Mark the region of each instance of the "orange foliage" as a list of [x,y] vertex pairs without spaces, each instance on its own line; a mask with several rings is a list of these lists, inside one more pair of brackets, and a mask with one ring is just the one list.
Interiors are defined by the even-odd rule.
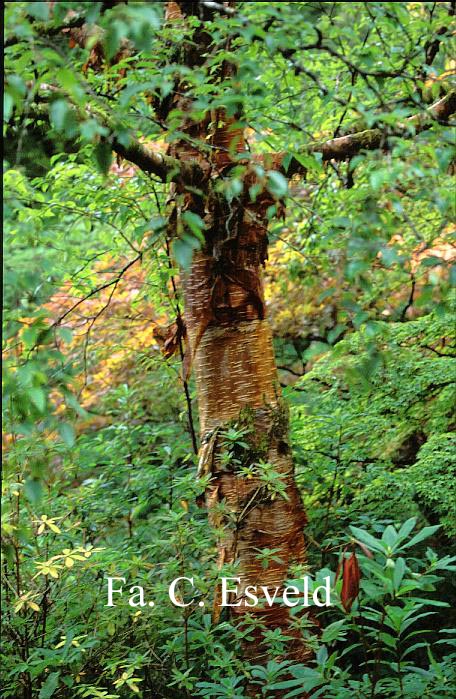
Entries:
[[[281,337],[324,337],[329,329],[335,326],[338,320],[338,313],[341,309],[340,302],[347,284],[344,280],[344,269],[346,260],[341,251],[335,250],[331,272],[316,274],[314,270],[307,274],[305,253],[298,252],[283,236],[269,251],[269,262],[266,269],[266,304],[274,335]],[[456,226],[447,226],[444,232],[433,240],[431,244],[419,243],[412,252],[406,270],[415,280],[414,300],[418,300],[425,284],[429,283],[430,275],[442,279],[446,277],[448,264],[456,261],[456,249],[451,240],[456,230]],[[408,281],[399,287],[388,288],[388,294],[379,300],[378,313],[387,316],[406,303],[410,295],[410,285]],[[400,234],[396,234],[389,242],[390,246],[394,245],[400,252],[402,247],[406,255],[405,242]],[[444,264],[440,266],[421,267],[424,260],[432,257],[441,259]],[[407,311],[407,318],[414,318],[421,312],[412,305]],[[381,252],[373,266],[373,270],[383,267]],[[297,278],[293,279],[290,275],[290,270],[293,266],[297,271]],[[283,235],[287,236],[286,228]]]
[[[123,274],[119,281],[86,299],[66,316],[61,325],[72,330],[74,339],[65,345],[64,351],[76,360],[83,358],[82,370],[78,380],[79,400],[85,409],[94,409],[102,396],[115,386],[127,382],[135,370],[139,354],[151,354],[161,351],[160,328],[169,322],[165,316],[158,317],[152,305],[141,292],[147,282],[145,271],[139,261]],[[80,297],[75,295],[70,281],[51,298],[46,305],[50,321],[55,323],[77,303]],[[98,263],[98,286],[102,286],[118,278],[122,265],[107,265],[107,259]],[[84,423],[83,428],[89,426]]]

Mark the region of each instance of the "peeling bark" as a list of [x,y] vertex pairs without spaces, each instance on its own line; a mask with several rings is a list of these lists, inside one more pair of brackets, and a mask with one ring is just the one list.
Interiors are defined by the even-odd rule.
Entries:
[[[185,315],[196,380],[201,429],[200,475],[210,473],[211,480],[205,496],[210,521],[221,533],[219,541],[219,565],[237,562],[240,580],[239,598],[231,602],[241,604],[232,608],[233,615],[241,618],[248,613],[269,629],[279,628],[291,638],[286,659],[301,661],[310,655],[297,632],[289,628],[290,617],[288,607],[279,604],[263,609],[248,609],[245,604],[245,588],[249,585],[282,587],[289,574],[290,565],[305,563],[303,527],[306,521],[293,473],[293,464],[289,445],[287,413],[281,400],[269,324],[265,317],[261,270],[265,252],[265,234],[263,228],[252,230],[244,213],[235,237],[226,251],[218,259],[207,250],[195,256],[191,271],[185,281]],[[234,425],[247,430],[246,439],[250,447],[236,460],[225,460],[224,429]],[[283,490],[283,495],[268,489],[261,477],[261,465],[265,462],[272,465]],[[257,632],[257,642],[246,645],[246,654],[257,659],[265,659],[265,649],[261,647],[261,633]],[[263,569],[258,551],[265,548],[277,549],[274,557],[281,561],[271,561],[267,569]],[[220,600],[216,594],[214,613],[218,617]],[[214,295],[217,284],[222,288]],[[224,514],[220,508],[220,503],[224,503]]]
[[[217,191],[216,183],[221,174],[235,162],[234,155],[244,152],[246,147],[238,116],[228,116],[221,110],[196,123],[190,117],[191,98],[180,85],[171,104],[189,114],[181,128],[187,137],[172,145],[169,152],[172,157],[197,162],[204,176],[198,187],[205,193],[199,196],[178,183],[173,189],[174,206],[170,219],[171,236],[183,210],[190,210],[203,218],[206,225],[204,247],[194,256],[191,270],[183,279],[187,341],[186,372],[193,368],[196,380],[201,432],[199,473],[212,476],[204,500],[209,512],[209,520],[219,534],[219,565],[235,563],[241,580],[232,613],[242,621],[247,616],[262,623],[263,630],[257,628],[255,641],[245,645],[245,655],[260,661],[267,659],[267,650],[261,642],[264,629],[280,628],[289,638],[286,659],[302,663],[310,654],[298,630],[290,627],[289,607],[279,603],[262,609],[246,607],[245,589],[249,584],[283,588],[292,565],[305,563],[304,525],[306,520],[296,484],[289,441],[287,412],[281,399],[270,326],[265,316],[262,271],[267,255],[267,210],[275,201],[266,190],[261,191],[253,204],[248,190],[257,180],[254,170],[246,166],[243,178],[243,191],[230,202]],[[224,432],[231,425],[244,429],[247,446],[235,459],[226,444]],[[168,21],[184,21],[186,14],[200,12],[202,3],[168,3]],[[207,42],[203,26],[185,56],[189,66],[199,63]],[[259,555],[264,548],[277,549],[266,570]],[[267,463],[274,471],[275,484],[265,481],[261,464]],[[235,66],[223,64],[220,77],[235,76]],[[214,621],[221,614],[217,592],[214,604]],[[199,146],[210,143],[208,151]]]

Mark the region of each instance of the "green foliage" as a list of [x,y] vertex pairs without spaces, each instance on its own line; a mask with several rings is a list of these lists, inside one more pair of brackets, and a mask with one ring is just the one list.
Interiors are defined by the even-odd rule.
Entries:
[[410,470],[410,476],[415,488],[416,496],[426,510],[438,518],[448,535],[452,538],[456,533],[456,471],[455,454],[456,450],[455,435],[451,433],[439,433],[431,436],[418,452],[417,460]]
[[[286,699],[298,696],[305,691],[317,690],[316,696],[327,696],[333,699],[343,699],[348,696],[411,697],[426,696],[451,697],[456,670],[456,654],[450,650],[444,663],[436,662],[431,644],[435,632],[431,618],[439,608],[450,605],[433,597],[437,584],[442,582],[446,573],[455,572],[456,557],[445,556],[440,560],[432,549],[427,549],[424,559],[412,556],[414,548],[434,534],[437,527],[426,527],[413,535],[416,519],[411,517],[398,530],[391,526],[374,525],[375,530],[381,530],[381,537],[372,535],[369,531],[355,527],[350,528],[356,542],[364,546],[360,555],[361,579],[361,592],[350,613],[345,613],[342,605],[336,604],[342,616],[326,626],[315,646],[315,662],[309,667],[293,666],[288,669],[294,678],[272,684],[269,689],[291,689],[285,695]],[[447,634],[435,643],[453,648],[455,629],[444,629]],[[412,657],[426,658],[428,666],[414,665]],[[358,665],[356,676],[350,670],[353,661]],[[336,596],[340,592],[342,580],[335,583]],[[331,612],[329,622],[338,612]]]
[[407,323],[367,323],[319,360],[300,383],[301,390],[295,397],[297,404],[292,413],[294,430],[301,466],[298,477],[308,495],[307,504],[309,510],[319,509],[320,527],[314,534],[318,541],[329,533],[329,513],[335,510],[340,528],[359,517],[380,516],[397,521],[419,513],[424,520],[441,521],[449,537],[454,532],[453,479],[451,475],[454,464],[451,435],[447,434],[453,423],[455,360],[444,346],[452,314],[435,313]]
[[[3,602],[2,691],[5,699],[104,699],[205,697],[274,699],[279,689],[290,699],[307,693],[330,699],[452,699],[456,682],[454,643],[456,499],[454,417],[454,270],[450,237],[454,215],[453,138],[449,123],[434,124],[411,139],[396,128],[449,90],[453,68],[448,3],[239,3],[238,12],[204,21],[195,14],[186,26],[164,24],[164,3],[7,2],[4,99],[5,182],[4,389],[5,459],[2,498],[2,594]],[[196,502],[208,481],[197,482],[188,422],[195,385],[181,386],[179,360],[161,357],[159,347],[183,305],[175,283],[204,241],[204,216],[185,210],[185,193],[179,201],[177,235],[168,250],[166,204],[172,187],[113,159],[114,140],[126,146],[135,138],[158,153],[183,141],[182,120],[200,121],[220,108],[248,129],[249,154],[285,153],[284,173],[295,158],[307,172],[299,182],[268,165],[252,167],[276,203],[270,209],[269,308],[291,420],[297,479],[308,514],[308,566],[289,575],[311,574],[312,587],[331,575],[335,606],[317,610],[320,633],[306,616],[296,612],[293,623],[315,654],[306,666],[284,661],[289,640],[278,628],[264,633],[269,659],[263,663],[246,660],[241,645],[255,640],[258,621],[237,626],[224,616],[214,625],[210,612],[217,578],[215,535]],[[286,497],[282,479],[268,459],[260,435],[252,435],[248,412],[221,433],[223,463],[245,477],[256,475],[273,497]],[[346,162],[325,163],[307,145],[373,126],[389,137],[387,148],[361,152]],[[334,575],[347,547],[356,551],[361,569],[360,594],[348,613],[341,603],[342,581]],[[106,608],[106,576],[119,576],[151,593],[156,606],[132,607],[125,598]],[[202,607],[173,608],[166,592],[170,579],[191,573]],[[247,165],[243,162],[223,172],[217,191],[228,208],[241,194]],[[181,54],[203,30],[212,38],[202,64],[189,69]],[[73,45],[60,27],[70,19],[94,30],[85,46]],[[176,84],[183,81],[192,100],[185,114],[170,102]],[[276,548],[260,548],[254,552],[265,569],[279,558]],[[237,76],[213,81],[219,66],[227,60],[237,65]],[[286,220],[276,220],[282,198],[287,204]],[[211,153],[210,138],[196,144],[203,153]],[[262,187],[254,184],[248,194],[254,203]],[[221,569],[236,576],[237,563]],[[231,44],[222,51],[215,48],[228,37]],[[100,54],[104,59],[101,71],[93,66]]]

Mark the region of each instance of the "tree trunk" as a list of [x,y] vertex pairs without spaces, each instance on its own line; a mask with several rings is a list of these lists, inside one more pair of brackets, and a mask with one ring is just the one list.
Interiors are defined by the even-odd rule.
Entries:
[[[245,592],[247,586],[283,587],[292,565],[305,563],[303,527],[306,520],[296,483],[290,446],[287,409],[281,398],[269,323],[265,317],[262,271],[267,255],[267,209],[274,205],[280,210],[281,206],[265,189],[265,178],[260,181],[254,166],[246,161],[242,179],[242,190],[237,197],[227,198],[219,189],[221,175],[226,178],[237,154],[247,153],[238,115],[230,116],[220,111],[197,123],[185,118],[181,130],[189,137],[173,144],[169,153],[180,160],[196,159],[204,175],[204,181],[196,183],[201,195],[181,184],[174,185],[174,201],[170,221],[170,235],[177,235],[185,210],[199,215],[205,222],[205,245],[194,255],[191,270],[184,276],[185,318],[187,337],[185,372],[193,368],[196,380],[201,436],[199,475],[210,474],[211,479],[204,498],[211,522],[218,532],[219,565],[237,563],[238,596],[230,600],[232,613],[242,620],[248,614],[269,630],[279,628],[290,638],[285,659],[301,662],[310,656],[298,630],[290,627],[289,607],[279,603],[264,608],[247,606]],[[201,62],[207,44],[204,29],[199,29],[184,58],[190,67]],[[200,3],[167,3],[167,18],[173,21],[184,21],[186,15],[202,12]],[[246,644],[245,653],[252,658],[264,661],[268,654],[261,642],[262,632],[258,629],[255,642]],[[175,93],[172,106],[188,114],[191,102],[182,84]],[[225,62],[221,68],[222,78],[235,75],[235,68]],[[251,186],[260,183],[262,187],[253,204],[249,192]],[[260,552],[272,548],[273,554],[266,568]],[[220,593],[218,589],[214,602],[214,618],[220,615]],[[230,441],[229,428],[238,429],[238,440]],[[209,152],[198,146],[198,141],[209,146]]]
[[[251,586],[282,587],[292,564],[302,564],[305,559],[303,528],[306,521],[293,473],[293,463],[289,444],[287,409],[280,397],[269,322],[260,315],[257,304],[249,301],[249,291],[234,281],[226,281],[222,304],[213,301],[215,259],[208,254],[201,253],[196,258],[185,284],[185,315],[190,347],[195,347],[202,323],[206,324],[207,308],[213,308],[214,314],[200,340],[194,356],[194,363],[201,428],[200,475],[211,474],[211,479],[205,498],[211,524],[219,531],[219,565],[237,562],[240,581],[237,599],[231,599],[233,614],[240,617],[248,613],[261,621],[267,629],[281,628],[284,634],[296,639],[288,647],[287,659],[302,661],[308,653],[297,633],[289,629],[289,609],[281,603],[263,609],[246,607],[245,588]],[[258,257],[258,247],[246,253],[242,243],[249,233],[248,225],[242,224],[236,242],[237,279],[246,271],[260,283],[260,269],[251,258]],[[248,448],[226,440],[225,431],[229,426],[246,431],[238,437]],[[265,654],[258,642],[246,647],[247,654],[260,658]],[[273,560],[264,568],[260,554],[263,549],[273,549]],[[216,616],[221,594],[215,594]]]

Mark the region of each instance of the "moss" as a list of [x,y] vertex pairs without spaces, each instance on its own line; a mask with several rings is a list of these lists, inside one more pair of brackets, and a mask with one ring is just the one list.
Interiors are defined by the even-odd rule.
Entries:
[[277,439],[286,440],[288,435],[289,425],[289,408],[287,403],[279,398],[277,406],[272,412],[272,426],[270,432],[271,436]]
[[234,423],[241,427],[248,428],[253,431],[255,428],[255,423],[256,411],[250,406],[245,406],[241,408],[238,417],[234,419]]
[[[267,458],[272,448],[276,447],[281,454],[289,453],[288,433],[289,427],[289,410],[287,404],[280,399],[277,405],[258,409],[246,406],[241,409],[237,417],[232,419],[226,423],[225,429],[220,432],[220,438],[221,448],[217,459],[219,468],[235,472]],[[227,437],[230,430],[234,430],[240,433],[239,440],[230,441],[224,438],[224,433]]]

